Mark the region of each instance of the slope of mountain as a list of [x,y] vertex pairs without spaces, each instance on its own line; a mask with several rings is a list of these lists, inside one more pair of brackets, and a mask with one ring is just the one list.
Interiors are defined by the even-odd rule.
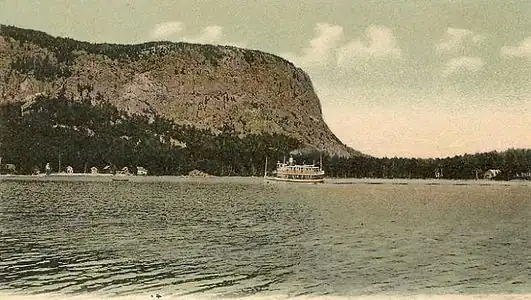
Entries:
[[332,133],[323,119],[319,100],[313,89],[309,76],[291,63],[277,56],[263,52],[232,47],[182,43],[154,42],[134,45],[96,44],[77,41],[67,38],[53,37],[43,32],[2,25],[0,29],[0,104],[10,102],[28,102],[38,94],[52,95],[61,90],[72,99],[91,99],[92,103],[105,102],[131,114],[159,115],[182,125],[189,125],[218,132],[231,129],[241,135],[265,133],[283,134],[296,139],[306,145],[331,154],[345,157],[362,154],[345,145]]

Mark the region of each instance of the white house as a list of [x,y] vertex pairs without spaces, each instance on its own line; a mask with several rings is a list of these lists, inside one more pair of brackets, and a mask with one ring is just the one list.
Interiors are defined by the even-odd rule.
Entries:
[[146,176],[148,173],[147,169],[146,169],[143,167],[138,166],[137,169],[137,175],[142,176]]
[[73,167],[69,166],[67,166],[66,170],[67,174],[73,174],[74,172]]
[[501,172],[501,170],[497,169],[490,169],[484,173],[484,179],[492,179],[499,175]]
[[7,174],[12,174],[16,173],[16,166],[13,164],[8,164],[0,164],[0,174],[6,173]]

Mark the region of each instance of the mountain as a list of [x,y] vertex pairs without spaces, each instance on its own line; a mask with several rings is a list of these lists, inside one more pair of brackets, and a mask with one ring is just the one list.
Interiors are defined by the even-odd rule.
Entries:
[[217,132],[229,129],[241,135],[267,133],[283,134],[296,139],[306,146],[335,155],[346,157],[363,154],[344,145],[331,131],[323,119],[320,102],[313,89],[311,80],[304,71],[278,56],[258,51],[225,46],[164,42],[153,42],[131,45],[107,44],[96,44],[51,36],[43,32],[0,25],[0,103],[29,102],[38,95],[55,95],[60,89],[71,99],[90,99],[92,103],[105,102],[128,114],[159,115],[181,125],[188,125]]

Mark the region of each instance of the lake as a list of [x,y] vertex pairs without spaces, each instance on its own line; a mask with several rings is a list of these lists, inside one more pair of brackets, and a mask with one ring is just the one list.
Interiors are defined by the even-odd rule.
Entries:
[[315,185],[265,184],[260,180],[226,182],[220,179],[179,182],[0,182],[0,299],[154,299],[157,293],[164,299],[244,298],[259,299],[309,298],[316,299],[413,299],[526,299],[531,297],[531,185],[449,185],[393,184]]

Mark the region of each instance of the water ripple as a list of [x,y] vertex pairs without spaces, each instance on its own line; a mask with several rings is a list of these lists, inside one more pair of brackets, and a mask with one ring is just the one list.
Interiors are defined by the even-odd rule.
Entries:
[[224,297],[245,297],[255,295],[285,294],[291,296],[307,296],[373,294],[392,292],[416,293],[473,292],[479,289],[512,292],[528,292],[531,285],[530,248],[530,231],[527,221],[531,216],[529,190],[524,187],[502,187],[448,186],[436,193],[433,186],[412,190],[410,186],[358,185],[347,188],[300,188],[255,184],[132,184],[123,185],[103,183],[7,183],[0,183],[0,290],[23,290],[31,293],[96,294],[119,296],[158,292],[178,297],[209,295]]

